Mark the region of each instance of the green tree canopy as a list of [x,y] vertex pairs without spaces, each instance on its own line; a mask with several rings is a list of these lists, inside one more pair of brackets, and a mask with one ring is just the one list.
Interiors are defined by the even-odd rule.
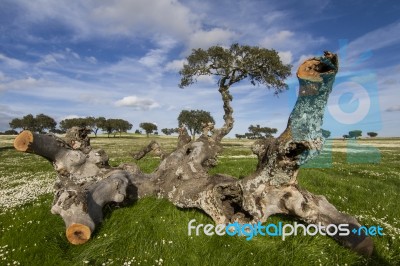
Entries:
[[277,129],[275,128],[264,127],[260,127],[260,125],[255,125],[257,126],[250,125],[248,129],[250,134],[252,134],[254,139],[260,139],[270,137],[272,137],[272,133],[273,134],[277,133]]
[[149,137],[149,134],[154,133],[152,132],[157,130],[157,125],[154,124],[149,122],[143,122],[142,124],[141,122],[139,126],[144,130],[145,130],[147,137]]
[[191,134],[193,139],[195,139],[195,134],[200,134],[203,128],[203,124],[206,124],[210,122],[215,123],[214,119],[209,112],[202,110],[182,110],[178,117],[178,121],[179,127],[185,126],[189,131]]
[[126,133],[128,130],[132,129],[132,127],[133,125],[127,121],[122,119],[116,119],[116,131],[121,135],[122,133]]
[[376,137],[378,134],[379,133],[373,132],[367,132],[367,135],[370,137]]
[[219,139],[228,134],[233,127],[233,109],[230,104],[232,100],[232,96],[229,91],[230,86],[243,80],[248,79],[252,85],[261,85],[275,90],[275,95],[289,88],[284,81],[291,73],[291,65],[283,64],[278,54],[275,50],[271,50],[254,46],[234,44],[227,48],[219,46],[212,46],[206,50],[202,49],[193,49],[191,54],[187,58],[187,62],[180,71],[181,79],[179,87],[184,88],[191,85],[196,82],[198,77],[203,75],[216,77],[218,80],[219,91],[222,97],[224,108],[224,123],[223,127],[215,130],[215,137]]
[[13,119],[9,122],[9,125],[12,130],[13,129],[25,129],[23,130],[27,129],[24,124],[22,120],[24,120],[19,118],[15,118]]
[[0,135],[18,135],[18,132],[15,130],[7,130],[3,133],[4,132],[0,132]]
[[54,119],[49,116],[42,114],[38,114],[40,115],[36,115],[35,119],[35,123],[36,131],[40,133],[44,133],[46,128],[49,131],[54,130],[57,124],[57,123]]
[[191,54],[187,59],[187,63],[180,72],[181,78],[180,87],[182,88],[190,85],[197,81],[197,77],[203,75],[219,76],[219,85],[227,87],[242,80],[247,79],[254,85],[258,84],[263,85],[269,88],[275,88],[277,93],[288,88],[284,81],[291,73],[291,65],[286,65],[282,63],[278,54],[275,50],[271,50],[254,46],[234,44],[229,48],[224,48],[220,46],[212,46],[206,50],[200,49],[193,49]]
[[60,126],[61,130],[66,131],[66,130],[75,126],[81,127],[85,127],[90,128],[93,133],[97,136],[98,130],[102,128],[106,120],[104,117],[99,117],[97,118],[89,116],[90,117],[82,118],[75,118],[65,119],[61,121],[60,122]]
[[161,132],[166,135],[171,135],[175,133],[178,133],[178,128],[165,128],[161,129]]
[[277,133],[277,129],[276,128],[262,127],[259,125],[250,125],[248,128],[248,132],[242,135],[243,134],[235,134],[235,137],[240,139],[244,138],[253,139],[262,139],[270,137],[272,137],[273,134]]
[[321,129],[322,133],[322,136],[326,139],[330,137],[331,136],[331,132],[327,130],[323,129]]
[[75,126],[80,127],[88,127],[88,125],[85,119],[83,118],[70,118],[62,120],[61,119],[59,126],[61,130],[66,131],[71,128]]
[[362,136],[362,131],[360,130],[352,130],[354,131],[349,131],[348,136],[349,134],[349,138],[353,138],[357,139],[355,138],[360,137]]
[[32,114],[28,114],[21,119],[19,118],[12,119],[12,120],[9,124],[12,129],[16,129],[18,128],[20,129],[34,131],[32,132],[44,133],[46,129],[49,131],[53,131],[58,123],[52,118],[44,114],[39,114],[34,117]]
[[100,128],[108,134],[108,137],[110,137],[110,134],[113,134],[114,138],[118,132],[120,135],[124,132],[126,132],[132,128],[132,123],[131,125],[128,121],[121,119],[105,119],[107,120],[101,122],[100,127]]

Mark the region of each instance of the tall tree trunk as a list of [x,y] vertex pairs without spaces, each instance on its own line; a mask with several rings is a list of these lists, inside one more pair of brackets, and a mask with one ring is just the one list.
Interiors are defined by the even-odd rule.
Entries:
[[[230,104],[232,97],[229,92],[229,85],[222,81],[219,90],[222,96],[224,112],[224,125],[220,128],[210,127],[204,130],[202,135],[195,141],[187,141],[187,134],[182,134],[177,149],[163,159],[158,168],[152,174],[143,174],[135,164],[123,164],[116,168],[109,167],[107,155],[101,150],[92,150],[89,145],[75,145],[82,142],[78,137],[87,138],[76,129],[70,130],[69,134],[78,138],[66,142],[52,135],[38,135],[25,130],[16,138],[14,145],[17,150],[39,154],[53,163],[60,179],[56,183],[56,192],[52,212],[61,215],[65,222],[69,241],[74,244],[84,243],[88,240],[95,227],[102,219],[102,207],[109,202],[128,202],[150,195],[166,198],[175,205],[182,208],[200,208],[217,223],[252,223],[265,222],[272,214],[289,214],[307,223],[327,226],[331,224],[349,224],[350,229],[361,227],[356,219],[339,211],[322,196],[315,195],[299,187],[297,177],[300,166],[320,153],[323,147],[324,140],[321,133],[321,127],[325,108],[338,68],[338,59],[336,54],[325,52],[323,56],[306,60],[297,71],[300,86],[298,99],[290,115],[286,130],[276,139],[272,138],[256,141],[251,150],[258,156],[257,171],[241,180],[221,174],[210,176],[207,169],[215,165],[217,156],[221,149],[221,139],[229,133],[233,126],[233,110]],[[364,235],[358,236],[353,235],[343,236],[337,234],[332,236],[345,246],[367,256],[372,253],[373,244],[370,238]],[[158,145],[153,143],[146,148],[148,152]]]

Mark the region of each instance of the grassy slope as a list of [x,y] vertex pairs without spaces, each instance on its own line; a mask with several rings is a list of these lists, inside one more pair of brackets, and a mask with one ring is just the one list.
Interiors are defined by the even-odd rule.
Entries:
[[[300,171],[299,178],[301,185],[314,193],[325,195],[338,209],[357,216],[364,225],[382,225],[386,236],[374,238],[376,251],[372,258],[367,260],[340,246],[332,238],[320,236],[311,237],[297,236],[290,237],[283,241],[279,238],[269,237],[255,237],[250,242],[241,237],[215,236],[187,236],[187,224],[192,219],[196,219],[198,223],[212,223],[211,219],[198,210],[180,210],[165,200],[150,198],[143,199],[130,207],[112,210],[106,209],[106,220],[95,232],[92,240],[81,246],[73,246],[68,243],[64,235],[65,228],[61,218],[50,214],[52,195],[48,193],[38,197],[35,201],[11,208],[0,207],[0,265],[14,264],[29,265],[122,265],[129,262],[133,265],[312,265],[368,265],[400,264],[400,224],[397,220],[400,216],[399,203],[400,171],[398,162],[400,158],[400,148],[383,147],[381,151],[381,164],[348,164],[345,152],[333,152],[331,168],[305,168]],[[12,199],[18,198],[21,204],[45,192],[37,187],[50,187],[54,174],[50,164],[37,156],[18,153],[11,149],[12,139],[3,135],[0,139],[0,191],[1,201],[11,205],[19,204]],[[228,157],[240,155],[250,155],[249,141],[226,141],[225,149],[219,165],[211,172],[220,172],[237,176],[244,176],[255,169],[256,158]],[[138,149],[147,142],[146,138],[130,138],[98,138],[92,140],[92,146],[104,148],[111,158],[111,165],[132,161],[128,153]],[[156,167],[159,161],[157,158],[146,157],[140,163],[141,168],[149,172]],[[269,223],[294,223],[289,217],[275,216],[270,219]],[[157,138],[169,150],[173,149],[175,140],[167,138]],[[341,147],[347,142],[335,141],[333,147]],[[379,140],[389,144],[394,141]]]

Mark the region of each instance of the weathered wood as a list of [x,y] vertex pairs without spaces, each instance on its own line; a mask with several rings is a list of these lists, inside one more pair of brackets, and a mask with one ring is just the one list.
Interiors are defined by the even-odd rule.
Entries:
[[158,156],[162,159],[164,159],[167,155],[167,153],[163,150],[161,146],[157,141],[153,140],[149,143],[149,144],[136,153],[132,154],[132,155],[134,159],[139,160],[141,159],[149,153],[152,152],[157,156]]
[[[19,151],[34,152],[52,161],[59,176],[52,212],[61,215],[66,224],[68,240],[74,244],[84,243],[89,239],[96,225],[102,221],[102,209],[104,205],[113,202],[127,203],[149,195],[166,198],[177,206],[184,208],[198,208],[203,210],[217,223],[228,223],[232,222],[247,223],[265,222],[273,214],[288,214],[308,223],[325,225],[347,223],[352,228],[359,228],[360,224],[354,217],[340,212],[322,196],[315,195],[299,187],[297,177],[300,166],[320,153],[323,147],[324,140],[321,133],[321,127],[325,108],[338,68],[338,59],[336,54],[325,52],[323,56],[306,60],[297,71],[300,86],[298,99],[289,118],[286,130],[277,138],[272,138],[256,142],[251,149],[258,157],[257,171],[241,180],[225,175],[208,175],[208,169],[215,165],[217,155],[221,152],[221,139],[229,133],[233,126],[233,110],[230,104],[232,97],[229,92],[230,81],[221,79],[219,84],[224,110],[224,126],[215,129],[213,125],[205,125],[202,136],[192,142],[185,129],[181,129],[177,149],[163,158],[158,168],[152,174],[143,174],[135,164],[124,164],[116,168],[108,167],[108,157],[100,150],[92,150],[85,134],[76,129],[68,134],[74,136],[73,141],[65,142],[52,135],[40,135],[24,131],[15,141],[15,146]],[[372,255],[373,243],[369,237],[352,235],[345,237],[336,235],[332,236],[345,246],[367,256]],[[136,158],[142,157],[151,150],[161,150],[159,143],[151,142]]]

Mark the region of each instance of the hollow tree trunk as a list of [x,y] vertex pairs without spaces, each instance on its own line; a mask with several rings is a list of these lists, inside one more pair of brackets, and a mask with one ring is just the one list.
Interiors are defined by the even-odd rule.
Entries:
[[[298,99],[290,116],[286,130],[277,138],[258,141],[253,145],[252,150],[258,157],[257,171],[241,180],[224,175],[210,176],[206,170],[215,165],[217,156],[221,149],[221,140],[233,127],[233,110],[230,104],[232,97],[229,92],[230,83],[223,79],[219,82],[224,111],[224,124],[220,129],[207,125],[201,136],[195,141],[180,139],[176,150],[164,158],[157,169],[152,174],[143,174],[135,164],[124,164],[116,168],[108,167],[108,159],[103,150],[91,150],[87,141],[85,145],[77,145],[79,138],[66,142],[52,135],[40,135],[25,131],[16,138],[14,145],[17,150],[39,154],[53,163],[59,177],[55,185],[56,191],[52,212],[61,215],[67,227],[67,239],[74,244],[81,244],[88,240],[95,227],[102,219],[102,207],[109,202],[128,202],[150,195],[166,198],[177,206],[184,208],[198,208],[203,210],[217,223],[227,223],[231,222],[248,223],[265,222],[272,214],[289,214],[308,223],[326,225],[348,223],[351,229],[361,227],[356,219],[339,211],[322,196],[314,195],[298,186],[297,177],[300,166],[317,155],[322,150],[324,140],[321,134],[321,128],[324,111],[338,68],[338,60],[336,55],[326,51],[323,56],[306,60],[297,70],[300,86]],[[369,237],[352,235],[345,236],[332,236],[345,246],[367,256],[372,253],[373,243]],[[80,134],[78,128],[74,128],[67,134],[85,139],[85,134]],[[139,157],[143,157],[149,151],[159,147],[152,142]]]

